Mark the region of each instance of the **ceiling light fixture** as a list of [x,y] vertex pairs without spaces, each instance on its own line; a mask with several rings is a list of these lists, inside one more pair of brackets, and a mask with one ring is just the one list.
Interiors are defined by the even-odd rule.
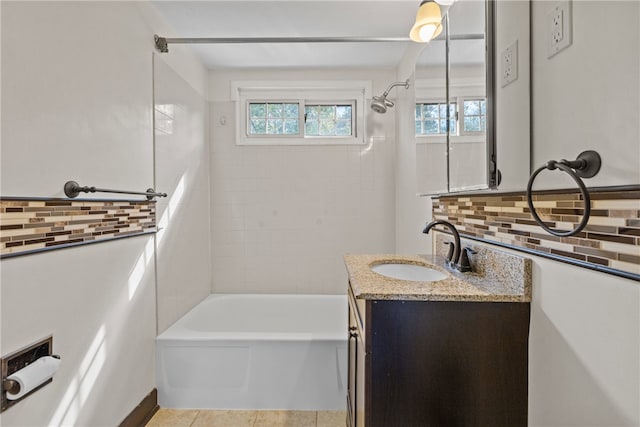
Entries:
[[420,5],[416,16],[416,20],[411,30],[409,35],[411,39],[416,42],[428,42],[439,35],[442,31],[442,15],[440,7],[434,0],[423,0]]

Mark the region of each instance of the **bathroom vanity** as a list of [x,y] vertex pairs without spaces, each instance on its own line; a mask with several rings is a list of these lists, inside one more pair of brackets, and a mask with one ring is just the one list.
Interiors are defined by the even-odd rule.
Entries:
[[[348,422],[351,427],[400,426],[406,427],[415,426],[514,427],[527,425],[528,334],[529,330],[531,271],[529,260],[515,256],[508,262],[502,273],[489,268],[486,263],[496,261],[495,254],[478,250],[478,273],[462,274],[444,267],[444,259],[439,257],[412,257],[392,255],[346,255],[345,262],[349,273]],[[423,265],[447,273],[446,279],[428,282],[399,280],[374,273],[371,269],[373,265],[390,262]]]

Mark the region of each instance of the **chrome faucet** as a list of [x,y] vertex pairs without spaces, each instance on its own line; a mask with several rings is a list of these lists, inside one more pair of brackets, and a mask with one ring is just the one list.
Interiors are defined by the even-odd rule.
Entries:
[[447,258],[449,265],[458,268],[459,264],[460,257],[461,251],[461,243],[459,234],[457,230],[454,225],[447,221],[441,220],[434,220],[426,225],[422,233],[428,234],[431,229],[436,225],[440,224],[446,226],[450,230],[453,235],[454,239],[453,246],[453,252],[449,251],[449,255]]

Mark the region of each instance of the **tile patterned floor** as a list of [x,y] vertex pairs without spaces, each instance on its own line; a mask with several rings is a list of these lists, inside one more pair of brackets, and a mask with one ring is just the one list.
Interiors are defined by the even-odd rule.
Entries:
[[346,411],[257,411],[235,410],[186,410],[160,409],[145,427],[346,427]]

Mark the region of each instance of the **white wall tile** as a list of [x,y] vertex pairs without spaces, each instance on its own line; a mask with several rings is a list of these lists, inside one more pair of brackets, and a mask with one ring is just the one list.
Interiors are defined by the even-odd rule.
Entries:
[[[213,292],[230,291],[268,293],[286,292],[297,293],[344,293],[346,289],[346,273],[341,256],[357,243],[364,252],[393,252],[393,176],[394,146],[388,143],[374,155],[374,146],[272,146],[266,147],[236,146],[234,124],[235,105],[231,102],[222,100],[211,104],[212,215],[212,244],[214,249],[213,276]],[[352,71],[343,73],[339,79],[358,79],[374,77],[374,86],[386,87],[393,78],[391,73]],[[211,79],[219,86],[221,79],[255,79],[258,74],[211,72]],[[245,259],[244,263],[236,262],[233,267],[216,267],[216,262],[223,262],[225,255],[235,260]],[[394,133],[393,121],[385,121],[386,131]],[[368,121],[376,124],[380,117],[369,117]],[[225,126],[219,123],[223,115],[227,120]],[[313,72],[304,74],[306,78],[314,78]],[[314,73],[320,80],[327,77]]]

